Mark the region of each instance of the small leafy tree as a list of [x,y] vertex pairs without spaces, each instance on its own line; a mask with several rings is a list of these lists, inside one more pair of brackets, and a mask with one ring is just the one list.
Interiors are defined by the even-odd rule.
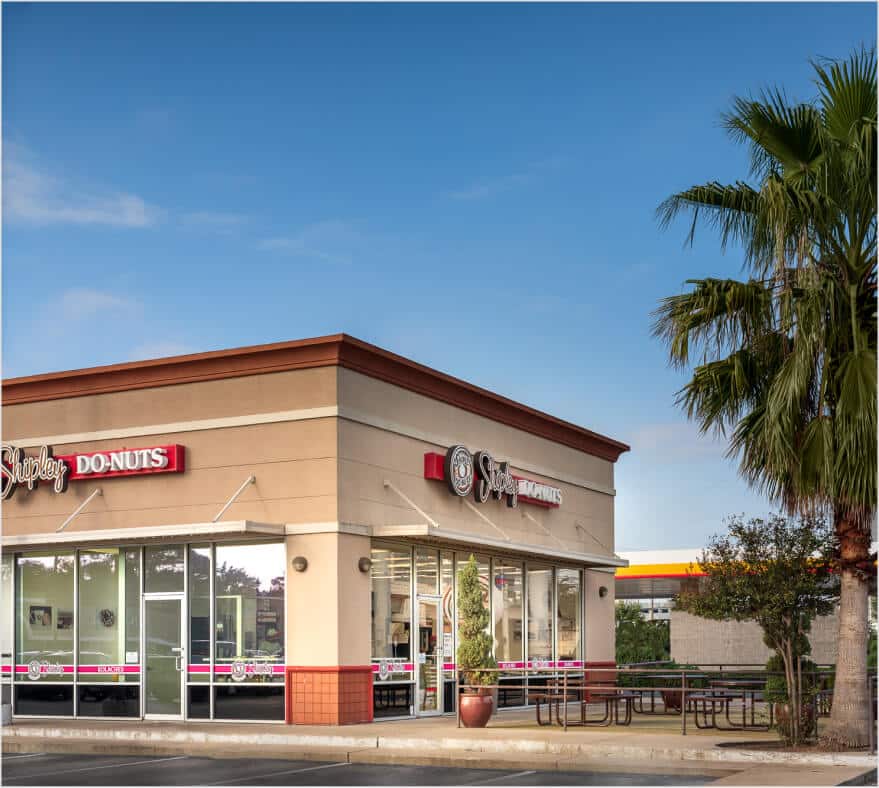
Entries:
[[670,657],[670,640],[668,623],[664,621],[651,621],[645,620],[637,603],[625,602],[617,602],[615,612],[616,646],[616,661],[618,665],[646,662],[668,661]]
[[459,644],[457,652],[457,665],[463,676],[465,685],[487,685],[493,683],[493,674],[484,669],[494,669],[498,666],[492,655],[492,639],[487,630],[489,623],[489,612],[485,604],[479,578],[478,565],[472,553],[458,576],[458,598]]
[[[795,654],[801,678],[801,707],[797,716],[798,734],[802,740],[817,731],[817,722],[813,702],[818,690],[817,665],[806,657],[812,650],[807,638],[803,637],[800,644],[795,647]],[[766,669],[768,674],[764,691],[764,698],[767,703],[782,704],[787,705],[787,713],[776,713],[775,723],[776,729],[786,741],[792,741],[794,737],[792,725],[794,718],[789,690],[784,674],[784,663],[779,653],[774,653],[767,662]]]
[[698,565],[706,575],[699,584],[699,589],[682,592],[676,599],[676,607],[697,616],[719,620],[754,621],[762,628],[765,643],[778,655],[783,668],[791,722],[786,737],[789,744],[799,744],[809,732],[801,729],[804,688],[801,661],[804,651],[803,643],[815,617],[832,612],[838,591],[838,577],[832,573],[828,556],[834,555],[834,543],[832,531],[821,517],[804,516],[797,521],[773,514],[767,521],[757,518],[744,522],[739,516],[728,519],[728,535],[712,537]]

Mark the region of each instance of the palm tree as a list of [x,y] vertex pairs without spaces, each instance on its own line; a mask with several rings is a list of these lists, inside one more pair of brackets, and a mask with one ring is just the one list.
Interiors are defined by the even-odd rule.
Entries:
[[753,186],[741,181],[729,185],[712,182],[670,196],[657,211],[664,227],[682,213],[691,214],[690,244],[700,219],[719,231],[723,249],[734,243],[744,248],[747,281],[710,279],[690,280],[691,291],[664,299],[655,313],[654,334],[667,342],[671,363],[680,367],[694,366],[692,378],[678,394],[678,403],[701,427],[729,437],[728,454],[740,459],[740,473],[753,486],[791,511],[829,510],[833,517],[841,576],[839,646],[832,717],[823,738],[839,746],[862,746],[868,742],[871,714],[867,681],[868,581],[874,566],[870,551],[870,528],[876,516],[876,374],[877,352],[876,309],[877,258],[876,175],[877,97],[875,51],[860,51],[841,62],[813,62],[819,97],[811,104],[793,104],[779,89],[763,93],[758,99],[737,99],[723,123],[734,141],[749,145]]

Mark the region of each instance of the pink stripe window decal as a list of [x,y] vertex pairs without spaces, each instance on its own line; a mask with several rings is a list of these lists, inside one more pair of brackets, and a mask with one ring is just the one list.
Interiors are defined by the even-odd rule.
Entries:
[[[285,674],[285,665],[260,665],[260,663],[243,663],[248,671],[257,673],[261,671],[266,671],[270,668],[272,674]],[[234,672],[234,665],[216,665],[214,669],[216,674],[230,674]],[[209,672],[211,666],[203,665],[189,665],[190,672]]]
[[103,665],[82,665],[78,666],[78,672],[83,673],[110,674],[125,674],[140,673],[140,665]]
[[[40,674],[49,674],[74,673],[74,666],[70,665],[39,664],[39,670]],[[30,670],[30,665],[26,664],[16,664],[15,669],[15,673],[28,673]]]
[[[414,663],[388,663],[388,668],[390,672],[410,672],[414,670]],[[380,672],[380,663],[373,663],[372,668],[372,673]]]

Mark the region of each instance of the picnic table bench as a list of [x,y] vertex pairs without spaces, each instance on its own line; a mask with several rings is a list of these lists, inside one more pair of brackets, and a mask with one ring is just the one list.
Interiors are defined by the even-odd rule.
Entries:
[[[561,682],[556,681],[544,690],[528,692],[528,698],[535,703],[536,717],[538,725],[547,726],[553,724],[552,716],[554,706],[556,723],[564,727],[590,726],[629,725],[632,719],[633,705],[638,696],[636,693],[613,686],[586,687],[582,681],[568,681],[566,690]],[[588,703],[586,692],[593,699],[604,703],[604,715],[598,719],[588,719],[586,715]],[[573,701],[579,702],[580,710],[579,719],[569,719],[567,713],[567,704]],[[541,707],[544,702],[547,706],[548,718],[544,721],[541,714]],[[565,705],[564,719],[562,713],[562,703]],[[623,714],[620,713],[620,704],[623,708]]]

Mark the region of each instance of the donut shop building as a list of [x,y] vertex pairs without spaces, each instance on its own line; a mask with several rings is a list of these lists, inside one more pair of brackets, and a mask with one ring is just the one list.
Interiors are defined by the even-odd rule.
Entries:
[[[9,379],[2,390],[2,692],[15,717],[268,721],[307,724],[341,724],[454,712],[457,570],[473,554],[490,610],[495,657],[510,681],[523,666],[551,670],[603,668],[614,662],[614,569],[627,563],[614,554],[614,463],[629,447],[343,334],[320,338]],[[512,685],[498,694],[501,708],[527,705],[527,693]]]

